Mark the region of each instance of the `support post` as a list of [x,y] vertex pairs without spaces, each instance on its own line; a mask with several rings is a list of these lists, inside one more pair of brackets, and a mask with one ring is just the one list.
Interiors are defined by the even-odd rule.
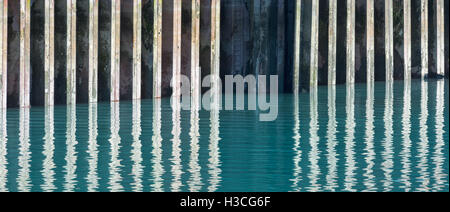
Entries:
[[[173,0],[173,56],[173,62],[172,83],[173,92],[172,96],[175,98],[179,98],[181,95],[181,37],[182,31],[181,33],[182,26],[181,28],[182,21],[181,23],[182,15],[182,2],[178,0]],[[174,102],[179,102],[179,100],[178,100]]]
[[355,80],[355,0],[347,0],[347,26],[346,57],[346,83],[349,84],[354,84]]
[[411,78],[411,0],[404,0],[404,9],[403,13],[404,17],[404,81],[410,82]]
[[192,15],[192,19],[191,52],[191,80],[192,84],[191,87],[192,103],[191,107],[195,107],[198,108],[200,99],[200,83],[201,79],[200,70],[200,31],[200,10],[201,12],[200,4],[200,0],[192,0]]
[[300,35],[301,25],[301,0],[296,0],[295,13],[295,28],[294,37],[295,35],[294,42],[294,65],[293,70],[294,68],[293,81],[293,91],[294,95],[299,93],[300,79],[299,81],[300,65],[300,43],[301,39]]
[[121,4],[121,0],[112,0],[112,4],[111,9],[112,7],[111,15],[112,19],[111,24],[111,74],[110,78],[111,84],[111,93],[110,97],[112,102],[116,102],[120,100],[120,32]]
[[67,94],[67,105],[72,105],[76,104],[76,0],[67,0]]
[[437,74],[441,76],[445,76],[445,15],[444,10],[445,6],[444,4],[444,0],[437,0],[436,5],[437,20],[436,18],[437,27]]
[[374,23],[375,15],[374,4],[374,0],[367,0],[367,31],[367,82],[365,83],[374,83],[375,81],[375,38]]
[[393,4],[392,0],[385,0],[385,47],[386,69],[386,82],[392,82],[394,78],[393,74],[394,68],[394,43],[393,38],[394,40],[393,29]]
[[0,0],[0,109],[3,109],[7,107],[7,53],[8,55],[7,49],[8,27],[8,0]]
[[424,79],[428,74],[428,0],[421,0],[421,51],[421,78]]
[[221,21],[220,16],[221,4],[221,0],[212,0],[211,5],[211,85],[212,105],[218,106],[220,99],[220,90],[221,92],[220,84],[221,86],[220,79],[220,25]]
[[142,57],[141,46],[142,36],[141,32],[142,26],[142,0],[134,0],[133,9],[133,65],[133,100],[137,100],[141,99],[141,62]]
[[154,0],[154,12],[153,34],[154,32],[153,39],[153,99],[161,98],[161,94],[162,74],[161,70],[162,64],[162,0]]
[[19,86],[20,90],[19,105],[22,108],[26,108],[30,107],[30,21],[31,23],[30,16],[30,0],[20,0],[20,12],[21,10],[20,17],[20,61]]
[[337,1],[333,0],[329,1],[329,33],[328,54],[328,85],[335,85],[336,83],[336,56],[337,26]]
[[319,1],[312,1],[312,16],[311,43],[311,51],[310,72],[310,86],[313,87],[317,87],[318,83],[318,53],[319,31]]
[[89,85],[88,89],[89,95],[89,103],[98,103],[98,26],[99,0],[90,0],[89,21]]
[[55,59],[54,48],[54,36],[55,32],[54,23],[55,23],[54,18],[55,7],[54,0],[46,0],[45,3],[45,106],[54,106],[54,63]]

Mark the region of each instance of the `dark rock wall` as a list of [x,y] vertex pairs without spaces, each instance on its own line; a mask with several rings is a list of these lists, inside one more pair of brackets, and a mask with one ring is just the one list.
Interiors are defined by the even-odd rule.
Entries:
[[[295,0],[278,1],[274,0],[222,0],[221,11],[221,75],[275,74],[279,75],[280,91],[288,92],[292,90],[292,84]],[[44,98],[44,0],[33,0],[31,8],[31,102],[33,106],[42,105]],[[17,107],[19,100],[19,49],[20,1],[9,1],[8,20],[8,107]],[[89,41],[88,32],[89,0],[78,0],[77,6],[77,98],[80,103],[87,102],[88,74],[88,47]],[[100,1],[99,20],[99,101],[109,101],[110,76],[111,1]],[[66,1],[56,1],[55,34],[55,104],[64,104],[66,100]],[[133,12],[132,1],[122,0],[121,29],[121,99],[130,99],[132,94],[132,70]],[[152,98],[153,80],[153,0],[143,0],[142,33],[142,98]],[[172,1],[163,1],[163,19],[162,92],[163,96],[169,96],[171,92],[170,83],[172,76],[173,8]],[[356,70],[356,82],[366,82],[366,0],[356,1],[356,56],[355,60]],[[308,89],[309,73],[311,28],[311,1],[302,1],[301,50],[301,84],[304,89]],[[375,0],[375,47],[376,81],[385,81],[384,0]],[[328,8],[329,0],[320,0],[319,35],[319,84],[327,84],[328,50]],[[200,63],[203,77],[210,73],[210,28],[211,20],[210,1],[202,1],[201,10],[200,49]],[[403,1],[394,1],[394,78],[403,80]],[[342,0],[338,2],[337,53],[337,83],[345,83],[346,49],[346,0]],[[191,1],[183,1],[182,8],[182,73],[190,77]],[[420,0],[412,0],[412,78],[420,77]],[[429,0],[429,70],[431,78],[436,75],[436,2]],[[445,74],[448,78],[449,62],[449,2],[445,0],[446,66]]]

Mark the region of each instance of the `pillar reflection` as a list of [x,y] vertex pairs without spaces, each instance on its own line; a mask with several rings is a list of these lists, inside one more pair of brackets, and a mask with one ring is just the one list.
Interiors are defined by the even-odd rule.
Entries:
[[337,164],[338,160],[336,150],[337,142],[336,135],[337,131],[336,108],[336,85],[329,85],[328,90],[328,115],[327,138],[327,158],[328,166],[327,164],[328,172],[326,179],[327,183],[326,190],[331,191],[335,191],[337,188]]
[[402,188],[408,193],[411,189],[411,181],[410,177],[411,171],[411,150],[412,144],[410,136],[411,136],[411,86],[410,81],[405,81],[404,84],[403,99],[402,128],[402,149],[400,153],[401,157],[401,162],[402,166],[401,173],[401,178],[403,183]]
[[221,176],[220,175],[222,171],[220,167],[221,164],[220,159],[220,154],[219,141],[221,141],[219,127],[220,129],[220,119],[219,117],[220,113],[218,107],[212,106],[212,109],[210,113],[210,122],[211,120],[210,128],[210,132],[209,155],[208,168],[209,168],[208,172],[210,176],[208,191],[213,192],[219,188],[221,180]]
[[310,179],[310,187],[309,191],[313,192],[317,192],[321,190],[320,186],[318,182],[320,173],[320,168],[318,163],[320,151],[319,152],[318,144],[320,140],[318,134],[319,127],[318,118],[318,101],[317,86],[312,86],[310,90],[310,119],[311,117],[310,124],[310,143],[311,149],[308,156],[310,164],[310,173],[308,176]]
[[54,155],[55,148],[54,141],[55,141],[54,134],[54,106],[49,106],[45,108],[45,128],[44,147],[43,154],[45,158],[43,162],[43,167],[42,174],[44,178],[44,183],[41,187],[43,191],[48,192],[53,192],[56,188],[54,184],[55,179],[54,178],[55,173],[54,168],[55,170]]
[[173,101],[172,110],[172,137],[173,135],[172,142],[172,156],[171,160],[172,164],[172,169],[171,169],[173,180],[171,184],[171,188],[172,192],[179,192],[181,187],[182,187],[181,176],[183,174],[182,170],[181,157],[181,141],[180,137],[181,131],[181,106],[178,99]]
[[299,99],[298,95],[294,95],[294,125],[293,132],[294,148],[293,146],[294,156],[293,160],[294,166],[294,170],[292,182],[293,182],[292,189],[295,191],[300,192],[301,190],[300,185],[299,185],[302,180],[301,175],[302,171],[302,167],[300,165],[302,157],[302,152],[300,146],[300,138],[301,140],[300,128]]
[[7,145],[8,141],[7,136],[7,129],[6,114],[6,110],[1,108],[0,109],[0,192],[7,192],[8,190],[6,186],[7,182],[7,178],[8,172],[7,165],[8,163],[6,158],[7,154]]
[[162,176],[164,173],[164,167],[162,163],[162,150],[161,121],[161,99],[154,99],[153,102],[153,128],[152,126],[153,131],[152,144],[153,149],[152,152],[153,157],[152,174],[153,179],[152,190],[155,192],[163,192],[163,181]]
[[142,180],[143,167],[142,162],[143,161],[142,156],[142,145],[140,136],[142,132],[141,123],[141,100],[133,100],[133,107],[132,111],[133,115],[132,132],[133,139],[132,150],[132,156],[131,156],[133,163],[132,169],[132,173],[134,180],[133,187],[133,191],[138,192],[142,192],[143,187]]
[[18,192],[29,192],[31,187],[30,172],[30,162],[31,157],[30,146],[30,113],[29,108],[21,108],[19,113],[19,156],[18,160],[19,166],[19,170],[17,182],[18,184]]
[[354,103],[355,99],[354,88],[354,84],[346,84],[346,114],[345,135],[346,133],[345,142],[345,153],[346,159],[345,163],[346,165],[345,170],[344,187],[345,191],[355,192],[354,187],[356,183],[355,175],[356,167],[354,147],[355,137],[355,125],[356,127],[355,118],[355,114]]
[[119,192],[123,190],[121,183],[122,179],[120,172],[121,162],[119,158],[120,148],[121,139],[119,134],[120,126],[120,106],[118,102],[111,102],[111,115],[110,113],[111,126],[110,130],[111,132],[111,136],[109,140],[110,142],[110,151],[111,161],[109,165],[109,190],[113,192]]
[[384,149],[382,153],[382,157],[383,161],[381,165],[384,175],[385,179],[382,181],[384,190],[386,192],[392,191],[393,187],[392,182],[393,162],[394,164],[393,157],[394,152],[393,149],[393,81],[389,82],[386,82],[385,104],[383,122],[384,120],[385,134],[385,139],[382,145]]
[[444,134],[445,133],[444,126],[444,120],[445,96],[445,80],[438,80],[436,88],[437,88],[436,92],[436,126],[435,124],[436,130],[436,142],[434,148],[433,155],[432,159],[434,168],[433,178],[434,180],[433,191],[439,191],[444,190],[447,177],[444,170],[445,168],[445,156],[443,152],[445,147]]
[[88,191],[91,192],[95,192],[98,188],[98,181],[99,179],[97,171],[98,167],[98,145],[97,141],[98,133],[98,105],[95,103],[91,103],[89,106],[89,137],[88,152],[87,152],[89,156],[88,163],[89,164],[87,180],[88,182]]
[[190,121],[191,125],[190,132],[190,139],[191,137],[190,146],[191,152],[189,162],[189,170],[191,175],[189,181],[188,180],[189,191],[193,192],[197,192],[201,190],[202,186],[201,172],[200,174],[201,168],[199,162],[199,148],[200,150],[199,141],[200,134],[199,131],[199,112],[197,108],[198,107],[191,107],[191,114]]
[[76,173],[77,165],[76,167],[77,156],[75,147],[78,143],[76,139],[76,107],[73,105],[67,105],[66,116],[66,152],[65,159],[66,163],[65,168],[65,179],[64,192],[73,192],[75,188],[76,182]]
[[374,172],[374,168],[375,162],[374,162],[376,154],[374,148],[374,133],[375,135],[374,128],[375,130],[374,123],[374,83],[370,81],[367,85],[366,111],[366,121],[365,125],[366,129],[365,134],[365,150],[364,148],[365,161],[367,165],[364,169],[364,184],[366,188],[365,192],[366,191],[375,191],[376,189],[375,179]]
[[417,189],[420,192],[426,192],[430,190],[429,187],[430,180],[428,170],[429,143],[428,136],[428,118],[429,114],[428,109],[428,82],[422,79],[421,86],[421,94],[420,107],[421,111],[419,117],[419,127],[420,129],[419,134],[418,152],[417,158],[419,159],[417,166],[418,172],[419,174],[416,180],[418,181],[420,185]]

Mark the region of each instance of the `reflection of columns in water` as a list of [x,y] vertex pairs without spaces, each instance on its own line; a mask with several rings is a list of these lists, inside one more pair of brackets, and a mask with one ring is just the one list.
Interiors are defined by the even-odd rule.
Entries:
[[163,181],[162,176],[164,173],[164,168],[162,162],[162,151],[161,144],[162,140],[161,133],[161,99],[154,99],[153,104],[153,122],[152,126],[153,132],[152,142],[153,151],[152,149],[153,161],[152,171],[153,170],[152,176],[154,180],[154,184],[151,186],[154,192],[163,192]]
[[402,128],[402,132],[403,136],[402,140],[402,149],[400,153],[402,166],[401,173],[401,178],[404,185],[402,186],[405,192],[409,192],[411,189],[411,182],[410,178],[411,170],[411,144],[412,146],[410,135],[411,137],[411,86],[410,81],[404,81],[403,103],[402,122],[403,127]]
[[[211,131],[210,133],[209,156],[209,161],[208,168],[209,168],[208,172],[210,176],[208,191],[213,192],[217,190],[221,181],[221,177],[220,176],[221,172],[220,165],[220,152],[219,145],[220,137],[219,133],[220,124],[220,120],[219,116],[220,114],[219,110],[212,109],[210,115],[210,119],[211,123],[210,127]],[[218,107],[212,106],[213,109]]]
[[122,179],[119,172],[121,164],[118,158],[120,150],[120,145],[121,139],[119,134],[120,126],[120,106],[118,102],[112,102],[111,105],[111,136],[110,140],[111,150],[110,155],[111,153],[111,161],[109,165],[110,175],[109,187],[110,191],[115,192],[121,191],[122,187],[120,183]]
[[334,191],[337,187],[336,179],[337,177],[337,162],[338,162],[336,150],[337,142],[336,135],[337,131],[336,110],[336,88],[334,85],[328,87],[328,116],[327,139],[327,153],[328,169],[328,173],[326,177],[327,185],[326,189],[329,191]]
[[345,165],[346,163],[345,172],[345,180],[344,178],[345,186],[345,191],[355,191],[353,187],[355,186],[355,169],[356,171],[355,162],[355,155],[354,149],[355,135],[355,120],[354,99],[355,101],[354,92],[354,84],[348,84],[346,87],[346,119],[345,130],[346,134],[345,141],[345,153],[346,157]]
[[172,142],[172,160],[171,158],[172,166],[172,170],[171,168],[172,173],[173,181],[171,184],[171,188],[173,192],[179,192],[182,185],[181,178],[182,173],[181,154],[181,150],[180,146],[181,142],[180,138],[181,130],[181,109],[180,104],[178,99],[173,101],[174,103],[172,109],[172,133],[173,137]]
[[45,126],[44,149],[43,154],[45,158],[43,162],[43,167],[42,174],[44,178],[44,183],[41,187],[43,191],[48,192],[54,191],[56,188],[54,184],[54,177],[55,173],[54,168],[55,168],[54,157],[55,146],[54,143],[55,140],[54,135],[54,106],[50,106],[45,108]]
[[134,185],[133,183],[134,188],[133,191],[137,192],[141,192],[143,188],[142,181],[142,175],[143,171],[142,160],[143,162],[142,155],[142,145],[140,137],[142,132],[141,125],[141,102],[140,100],[137,100],[133,101],[133,113],[132,134],[133,138],[132,151],[132,155],[131,157],[133,161],[132,174],[134,178]]
[[417,180],[423,184],[419,186],[418,191],[425,192],[429,191],[428,161],[429,147],[429,143],[427,134],[428,132],[428,125],[427,123],[429,114],[428,111],[428,81],[422,81],[421,88],[421,102],[420,106],[421,108],[421,112],[419,118],[419,127],[420,131],[419,134],[418,153],[417,157],[419,161],[417,166],[418,170],[419,176]]
[[18,160],[19,166],[19,172],[17,181],[18,183],[18,190],[21,192],[28,192],[30,188],[30,154],[31,154],[29,150],[30,146],[30,137],[29,139],[30,134],[29,130],[30,124],[29,115],[30,112],[28,108],[20,108],[19,121],[19,156]]
[[200,138],[199,129],[199,112],[196,108],[191,108],[191,124],[190,135],[191,139],[190,144],[191,153],[190,155],[189,170],[191,174],[191,176],[188,182],[189,190],[189,191],[194,192],[199,192],[202,186],[201,177],[201,168],[199,164],[199,136]]
[[87,178],[88,184],[88,191],[91,192],[95,192],[98,187],[98,175],[97,171],[98,163],[98,146],[97,142],[98,130],[98,121],[97,123],[98,115],[98,105],[95,103],[93,103],[89,105],[89,141],[88,150],[89,160],[88,158],[89,169]]
[[375,130],[374,123],[374,83],[370,81],[367,85],[366,113],[366,129],[365,136],[366,146],[364,150],[365,157],[365,161],[367,165],[364,169],[364,173],[363,175],[365,179],[364,184],[366,188],[366,191],[374,191],[376,185],[374,181],[375,180],[374,171],[374,161],[376,155],[374,149],[374,133],[375,135],[374,128]]
[[299,107],[299,99],[298,95],[294,95],[294,126],[293,133],[294,145],[293,150],[295,154],[293,159],[294,165],[293,182],[292,189],[299,192],[301,189],[299,185],[302,179],[301,180],[301,176],[302,170],[300,164],[302,156],[302,152],[300,146],[300,141],[301,137],[300,132],[300,128]]
[[72,105],[68,105],[66,113],[67,114],[66,125],[66,155],[65,159],[66,163],[65,170],[66,175],[65,178],[65,185],[64,187],[66,192],[73,192],[75,188],[76,170],[76,165],[77,157],[75,147],[78,143],[76,139],[76,107]]
[[386,82],[386,89],[384,117],[383,119],[385,128],[385,139],[383,142],[384,152],[383,150],[382,155],[383,161],[381,165],[385,178],[383,181],[384,191],[387,192],[392,190],[392,180],[393,162],[394,164],[393,157],[393,153],[394,155],[393,148],[393,82]]
[[433,191],[441,191],[445,186],[447,174],[446,175],[444,171],[445,157],[443,151],[445,147],[445,143],[443,135],[445,134],[444,127],[444,120],[445,96],[445,81],[439,80],[437,83],[436,106],[436,143],[434,147],[433,157],[432,158],[434,167],[434,171],[433,176],[434,180]]
[[310,141],[311,149],[309,153],[310,169],[310,173],[309,175],[311,187],[310,186],[310,191],[314,192],[321,191],[318,182],[318,177],[320,173],[320,169],[318,163],[320,153],[318,148],[318,144],[320,140],[318,136],[318,132],[319,128],[318,123],[318,113],[317,102],[318,100],[317,87],[313,86],[310,91],[310,115],[311,119],[310,124]]
[[6,184],[7,182],[7,162],[6,158],[7,152],[7,139],[6,110],[0,108],[0,192],[7,192]]

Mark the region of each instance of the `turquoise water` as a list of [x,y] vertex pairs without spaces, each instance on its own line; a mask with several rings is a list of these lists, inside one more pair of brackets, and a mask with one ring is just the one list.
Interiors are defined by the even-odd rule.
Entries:
[[449,112],[448,80],[423,82],[414,80],[409,86],[397,81],[391,87],[384,83],[376,83],[373,89],[368,89],[365,84],[358,84],[353,87],[338,86],[334,89],[326,87],[296,97],[287,94],[279,96],[279,116],[275,122],[259,122],[258,111],[172,112],[168,98],[161,101],[124,102],[111,104],[79,105],[75,108],[60,106],[53,108],[10,109],[2,114],[0,126],[0,191],[445,191],[449,191]]

